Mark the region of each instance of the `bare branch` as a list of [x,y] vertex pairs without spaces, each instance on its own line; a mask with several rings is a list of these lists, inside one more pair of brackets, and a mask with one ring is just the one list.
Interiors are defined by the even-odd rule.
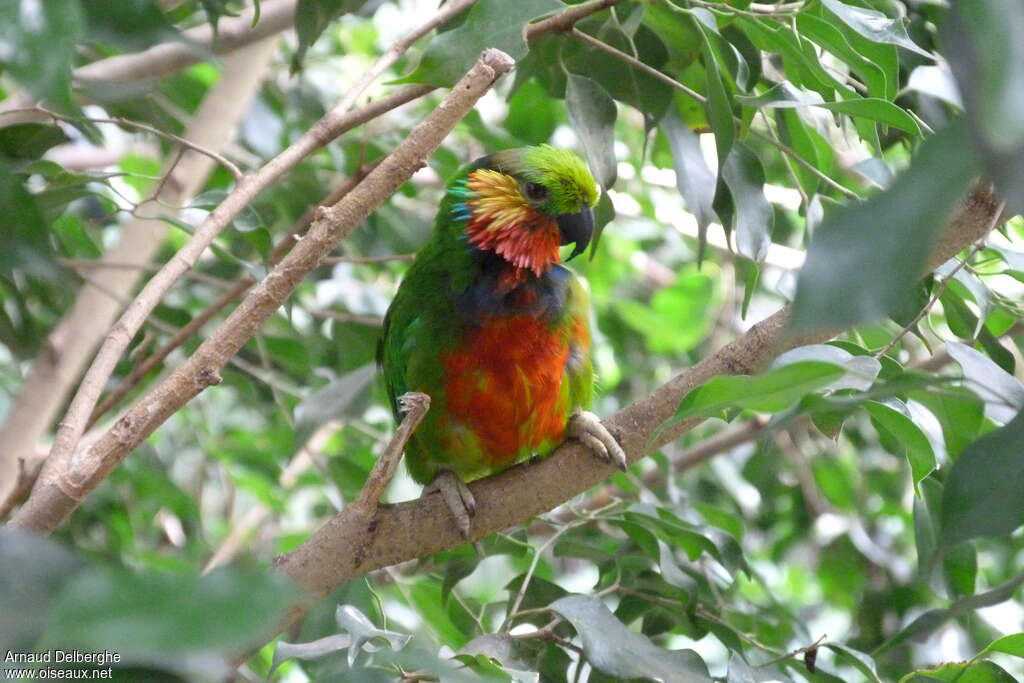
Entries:
[[326,264],[351,263],[356,264],[377,264],[389,262],[412,262],[415,257],[415,253],[408,253],[404,254],[395,254],[379,256],[345,256],[329,257],[323,262]]
[[209,157],[227,169],[234,177],[238,181],[243,178],[243,173],[235,164],[222,155],[207,147],[196,143],[185,138],[156,128],[148,124],[134,121],[121,117],[112,118],[90,117],[79,118],[63,115],[38,104],[33,107],[22,109],[12,109],[0,112],[0,116],[15,115],[22,113],[37,113],[56,121],[61,121],[74,125],[78,122],[83,120],[95,123],[106,123],[133,128],[147,132]]
[[[246,274],[234,284],[203,311],[170,337],[163,346],[132,369],[127,377],[93,410],[86,428],[91,428],[99,418],[115,405],[150,372],[229,304],[247,291],[257,282],[250,274]],[[308,228],[318,207],[332,205],[345,196],[375,167],[375,163],[360,168],[357,173],[342,183],[319,204],[309,208],[272,250],[268,258],[268,265],[274,267]]]
[[352,107],[360,95],[388,68],[398,61],[415,42],[434,29],[460,14],[477,1],[475,0],[452,0],[442,5],[439,11],[423,24],[392,44],[386,52],[377,59],[374,63],[349,90],[336,107],[342,110],[346,110]]
[[49,480],[40,479],[31,495],[10,524],[46,533],[55,529],[125,456],[176,411],[210,385],[220,382],[219,371],[290,295],[309,271],[318,266],[334,247],[418,169],[452,129],[499,77],[513,68],[513,60],[498,50],[486,50],[473,68],[460,80],[446,98],[369,176],[336,205],[320,210],[307,236],[248,294],[239,306],[184,364],[132,407],[104,435],[84,451],[66,459],[66,467]]
[[[52,424],[87,363],[122,308],[119,302],[136,288],[141,272],[119,269],[94,269],[93,279],[118,295],[113,299],[88,284],[80,288],[72,306],[45,340],[0,428],[0,500],[13,483],[17,459],[24,457],[30,464],[38,461],[37,446]],[[223,76],[206,95],[185,133],[186,138],[209,149],[217,149],[230,139],[232,129],[245,112],[252,94],[262,80],[273,46],[268,42],[247,47],[226,59]],[[117,243],[105,251],[103,258],[118,263],[149,263],[154,257],[170,228],[165,221],[145,217],[153,206],[147,205],[140,214],[124,223]],[[167,179],[151,204],[161,202],[175,206],[185,204],[205,181],[214,164],[209,157],[186,151],[175,166],[176,155],[164,162]]]
[[593,0],[568,7],[562,12],[547,18],[528,25],[524,28],[524,37],[528,42],[549,35],[570,31],[576,23],[597,12],[618,4],[622,0]]
[[94,81],[121,82],[160,78],[207,59],[210,53],[224,55],[279,33],[293,25],[297,0],[262,0],[259,21],[253,26],[255,8],[251,5],[242,10],[237,17],[224,17],[219,22],[215,40],[213,28],[207,22],[183,32],[185,40],[160,44],[138,53],[108,57],[75,69],[72,76],[78,85]]
[[430,408],[431,400],[427,394],[416,392],[410,392],[399,397],[400,405],[405,414],[394,435],[382,453],[376,460],[358,497],[348,506],[352,514],[365,516],[370,515],[377,509],[384,490],[393,477],[406,445],[412,434]]
[[206,249],[240,211],[250,204],[261,191],[273,183],[307,156],[344,132],[370,119],[431,91],[431,86],[411,86],[351,112],[330,111],[298,140],[252,175],[244,178],[216,209],[211,212],[186,243],[146,284],[112,328],[85,375],[59,427],[51,453],[42,474],[43,483],[54,481],[64,476],[73,452],[95,407],[101,392],[121,356],[135,334],[166,293],[182,275],[192,267]]

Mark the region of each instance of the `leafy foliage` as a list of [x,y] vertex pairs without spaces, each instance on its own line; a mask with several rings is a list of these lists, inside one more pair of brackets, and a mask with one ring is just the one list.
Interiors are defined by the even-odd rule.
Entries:
[[[577,148],[604,186],[597,221],[607,227],[589,262],[572,262],[592,293],[602,416],[637,400],[792,300],[792,334],[830,328],[836,340],[791,349],[765,371],[740,366],[695,388],[663,414],[701,424],[598,488],[526,525],[356,580],[314,604],[298,626],[248,659],[249,672],[275,680],[389,680],[406,673],[437,680],[1005,681],[1024,676],[1022,495],[1024,222],[1018,215],[928,276],[924,266],[951,212],[982,175],[993,180],[1009,217],[1024,209],[1024,9],[1016,2],[621,0],[579,19],[574,29],[525,40],[524,25],[577,6],[549,0],[479,2],[413,46],[360,101],[379,98],[404,82],[450,87],[486,47],[500,47],[517,59],[516,75],[487,95],[417,175],[366,221],[242,350],[218,387],[202,393],[116,469],[51,542],[0,533],[0,641],[19,651],[50,648],[121,649],[125,678],[198,680],[228,676],[233,656],[259,645],[297,595],[265,568],[356,496],[394,427],[372,367],[380,321],[414,250],[426,240],[445,178],[481,153],[540,142]],[[51,352],[49,336],[88,282],[102,283],[116,268],[95,269],[178,157],[169,139],[87,119],[121,117],[180,135],[225,68],[213,59],[147,82],[78,82],[76,67],[181,38],[182,30],[237,14],[240,3],[206,0],[172,3],[17,0],[0,4],[0,108],[30,109],[33,98],[68,118],[0,119],[0,414],[14,401],[30,362]],[[298,0],[293,30],[225,153],[247,171],[257,168],[310,128],[380,55],[437,9],[433,3]],[[109,382],[110,389],[241,277],[265,275],[274,249],[341,181],[387,153],[440,101],[434,92],[321,148],[256,198],[162,302]],[[164,206],[166,237],[153,260],[165,263],[234,186],[231,174],[218,169],[186,207]],[[200,344],[202,332],[165,359],[116,405],[127,405]],[[419,494],[402,471],[387,494],[392,501]],[[214,556],[234,558],[239,567],[198,575]],[[115,154],[89,164],[99,140]]]

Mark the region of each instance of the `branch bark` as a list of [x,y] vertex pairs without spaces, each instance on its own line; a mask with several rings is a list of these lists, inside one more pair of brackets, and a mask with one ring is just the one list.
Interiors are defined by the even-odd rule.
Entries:
[[[369,176],[337,204],[321,210],[305,238],[248,294],[239,306],[187,361],[124,414],[109,431],[81,453],[66,457],[66,467],[45,480],[41,477],[28,501],[17,512],[10,525],[47,533],[55,529],[125,456],[181,407],[207,387],[220,382],[219,371],[278,308],[312,269],[319,265],[340,240],[352,232],[362,220],[425,163],[426,158],[440,145],[444,138],[500,76],[512,69],[514,62],[502,52],[488,49],[441,103]],[[320,124],[312,132],[323,133]]]
[[[110,327],[121,307],[118,301],[129,297],[143,274],[143,270],[97,269],[90,275],[103,282],[106,292],[88,284],[82,285],[72,307],[48,336],[27,375],[0,430],[0,501],[7,500],[15,481],[19,459],[23,459],[29,472],[38,469],[37,445],[50,427],[87,362]],[[224,74],[204,100],[185,134],[192,142],[214,149],[222,147],[231,136],[231,131],[246,110],[249,100],[261,81],[273,46],[270,42],[250,47],[225,60]],[[149,263],[170,229],[165,221],[140,217],[126,221],[118,242],[103,255],[106,261],[141,264]],[[165,206],[183,206],[199,189],[214,166],[210,157],[186,151],[151,205],[153,213],[167,213]],[[165,165],[174,164],[170,158]]]
[[353,127],[433,90],[431,86],[410,86],[356,110],[346,112],[333,109],[295,142],[251,176],[246,176],[196,230],[185,245],[153,276],[112,327],[81,382],[77,391],[57,432],[53,448],[40,476],[40,484],[61,481],[70,466],[70,460],[103,388],[130,341],[165,294],[184,273],[191,268],[210,244],[257,195],[310,154]]
[[[302,545],[274,561],[278,569],[300,585],[321,594],[375,569],[452,548],[467,542],[451,522],[449,511],[437,495],[380,508],[365,525],[347,525],[337,516],[329,520]],[[717,375],[756,373],[783,351],[802,345],[826,341],[840,332],[834,329],[794,337],[785,332],[789,308],[784,307],[726,346],[680,374],[644,398],[639,399],[606,420],[605,425],[619,437],[631,463],[693,428],[700,420],[683,421],[651,440],[652,435],[674,412],[676,405],[687,392]],[[599,462],[583,446],[567,442],[547,458],[515,467],[469,485],[478,504],[470,541],[513,526],[551,509],[590,488],[616,470]],[[985,235],[997,212],[998,201],[989,188],[979,187],[964,201],[933,250],[930,268],[936,267]]]
[[[75,69],[72,74],[75,85],[81,86],[93,81],[126,82],[149,79],[155,80],[208,59],[210,54],[227,55],[285,30],[293,24],[297,0],[266,0],[262,3],[259,23],[253,25],[254,7],[249,6],[236,17],[221,19],[215,40],[211,26],[207,23],[182,32],[183,40],[159,44],[141,52],[104,58]],[[46,114],[28,111],[18,112],[12,111],[33,107],[35,99],[26,95],[18,95],[0,103],[0,127],[47,119]]]
[[[161,347],[136,365],[118,386],[95,407],[86,426],[88,430],[109,410],[123,398],[150,372],[222,310],[252,287],[257,282],[250,274],[246,274],[234,283],[203,311],[170,337]],[[296,222],[270,253],[267,262],[270,267],[276,266],[294,245],[298,237],[304,234],[313,220],[316,209],[320,206],[329,206],[335,204],[365,178],[375,164],[361,167],[352,177],[345,180],[322,201],[307,210]]]

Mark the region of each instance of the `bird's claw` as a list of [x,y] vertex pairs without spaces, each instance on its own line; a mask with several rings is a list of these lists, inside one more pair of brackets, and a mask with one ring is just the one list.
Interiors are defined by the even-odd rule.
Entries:
[[475,500],[467,485],[462,482],[451,470],[441,470],[430,484],[423,489],[422,497],[428,495],[436,491],[440,493],[451,513],[457,527],[464,537],[468,538],[470,534],[472,517],[476,514],[476,505]]
[[628,465],[624,451],[615,438],[601,422],[595,414],[587,411],[580,411],[571,416],[567,430],[567,436],[581,441],[596,457],[625,471]]

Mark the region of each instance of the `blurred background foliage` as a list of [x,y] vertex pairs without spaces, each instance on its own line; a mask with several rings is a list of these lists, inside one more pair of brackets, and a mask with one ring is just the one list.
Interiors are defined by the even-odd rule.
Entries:
[[[946,217],[980,173],[994,180],[1010,216],[1024,208],[1024,7],[1017,1],[807,0],[770,4],[736,0],[623,0],[578,22],[576,31],[523,42],[522,25],[566,8],[560,0],[483,0],[414,46],[367,94],[377,98],[403,82],[450,86],[487,46],[500,46],[519,60],[516,71],[483,99],[419,173],[365,222],[242,351],[218,388],[200,394],[125,461],[48,543],[7,532],[0,536],[0,648],[118,650],[123,680],[435,680],[603,681],[628,679],[762,681],[1012,681],[1024,676],[1024,388],[1020,383],[1024,223],[1018,216],[922,281],[916,279]],[[834,342],[791,351],[760,378],[720,378],[686,396],[676,415],[711,418],[685,436],[541,519],[470,545],[376,572],[340,588],[233,674],[230,655],[260,642],[294,595],[266,569],[357,493],[393,427],[372,363],[383,314],[413,253],[427,239],[445,180],[462,164],[492,150],[548,142],[584,152],[605,189],[600,212],[605,229],[590,258],[573,261],[593,295],[601,416],[644,395],[792,300],[796,328],[848,327]],[[96,120],[121,117],[180,135],[223,69],[214,57],[157,80],[110,84],[72,81],[72,67],[182,38],[182,29],[231,19],[243,6],[231,0],[17,0],[0,4],[0,98],[39,97],[60,116],[0,128],[0,416],[89,271],[176,154],[167,138]],[[437,10],[433,0],[297,0],[294,23],[279,39],[271,70],[223,154],[245,170],[257,169],[315,123],[386,49]],[[109,383],[112,390],[143,358],[245,276],[265,274],[274,244],[333,189],[385,154],[441,100],[440,90],[358,128],[313,154],[256,200],[160,305]],[[187,207],[165,207],[173,227],[153,262],[166,262],[235,181],[220,167]],[[121,401],[123,407],[199,344],[203,334],[190,338]],[[388,491],[392,501],[419,495],[402,472]],[[234,568],[198,573],[230,559]]]

